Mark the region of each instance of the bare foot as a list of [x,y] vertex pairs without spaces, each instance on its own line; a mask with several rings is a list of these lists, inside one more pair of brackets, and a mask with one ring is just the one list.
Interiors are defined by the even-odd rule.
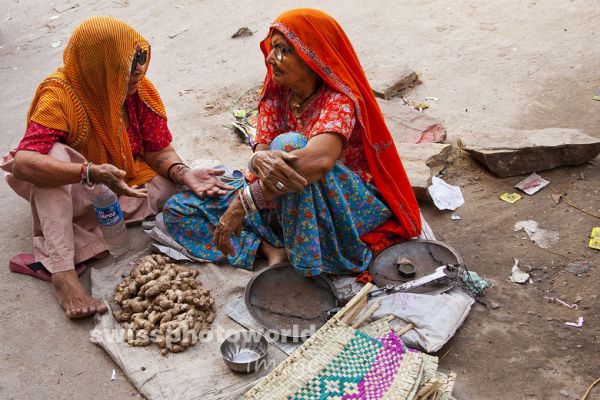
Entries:
[[55,288],[58,301],[69,318],[81,318],[90,316],[96,313],[103,313],[107,311],[107,306],[103,303],[91,297],[85,290],[81,284],[75,270],[69,270],[52,274],[52,282]]
[[267,242],[263,240],[259,248],[265,256],[267,258],[268,266],[271,266],[279,263],[288,262],[288,257],[285,248],[278,248],[273,246]]

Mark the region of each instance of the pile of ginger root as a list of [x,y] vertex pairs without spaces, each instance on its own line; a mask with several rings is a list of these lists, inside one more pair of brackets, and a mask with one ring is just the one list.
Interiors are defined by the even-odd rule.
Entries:
[[161,355],[166,355],[170,352],[179,353],[196,344],[202,331],[207,331],[215,318],[214,301],[208,289],[203,288],[196,278],[198,271],[171,263],[169,258],[158,254],[152,254],[141,258],[137,264],[115,289],[114,301],[121,308],[113,310],[113,315],[125,330],[124,340],[131,346],[149,346],[153,341],[159,346]]

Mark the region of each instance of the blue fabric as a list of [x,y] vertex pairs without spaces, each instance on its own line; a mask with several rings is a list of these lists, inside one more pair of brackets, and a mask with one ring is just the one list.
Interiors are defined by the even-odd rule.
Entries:
[[[213,230],[219,219],[246,183],[242,180],[232,183],[236,190],[215,199],[200,199],[190,192],[178,193],[166,202],[164,209],[164,221],[170,234],[194,256],[216,262],[228,263],[244,269],[252,269],[256,253],[261,241],[265,240],[276,247],[285,247],[292,264],[297,271],[306,276],[318,275],[323,272],[332,273],[356,273],[366,270],[372,258],[372,252],[359,238],[380,225],[391,216],[391,212],[375,195],[374,187],[368,185],[355,173],[338,162],[322,179],[307,186],[302,192],[286,194],[274,200],[276,214],[282,231],[275,232],[269,225],[269,209],[245,217],[241,237],[231,237],[235,255],[226,257],[216,249],[213,243]],[[291,151],[305,147],[308,141],[302,134],[291,132],[278,136],[271,144],[271,149]]]

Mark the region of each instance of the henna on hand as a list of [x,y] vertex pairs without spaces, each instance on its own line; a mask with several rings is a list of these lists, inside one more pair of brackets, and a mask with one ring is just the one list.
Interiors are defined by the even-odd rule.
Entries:
[[183,176],[191,170],[189,166],[182,164],[174,166],[170,172],[169,171],[169,176],[172,181],[178,184],[183,184]]
[[234,235],[238,237],[241,235],[243,221],[246,214],[240,200],[237,196],[219,220],[215,228],[213,235],[213,240],[218,250],[227,256],[234,254],[234,249],[231,243],[231,237]]

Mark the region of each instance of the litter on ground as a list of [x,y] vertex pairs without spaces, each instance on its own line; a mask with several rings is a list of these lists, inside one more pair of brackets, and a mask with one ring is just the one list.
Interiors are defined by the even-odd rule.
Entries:
[[518,267],[519,263],[519,260],[515,258],[514,260],[514,264],[512,267],[511,271],[511,275],[509,278],[510,282],[522,284],[528,282],[530,277],[530,274],[523,271]]
[[526,232],[530,240],[536,244],[540,248],[548,249],[559,241],[559,233],[555,231],[548,230],[540,228],[537,222],[532,220],[527,220],[523,221],[520,221],[516,223],[513,230],[516,232],[523,230]]
[[577,321],[578,322],[566,322],[565,325],[578,328],[583,327],[584,322],[584,318],[583,317],[579,317]]
[[428,192],[437,208],[441,210],[455,210],[465,203],[460,187],[450,185],[438,177],[432,177],[432,185],[427,188]]
[[532,195],[536,193],[543,188],[549,185],[550,181],[547,180],[535,173],[533,173],[515,185],[515,187],[521,190],[528,195]]
[[515,203],[523,197],[516,193],[503,193],[500,197],[500,199],[511,204]]

